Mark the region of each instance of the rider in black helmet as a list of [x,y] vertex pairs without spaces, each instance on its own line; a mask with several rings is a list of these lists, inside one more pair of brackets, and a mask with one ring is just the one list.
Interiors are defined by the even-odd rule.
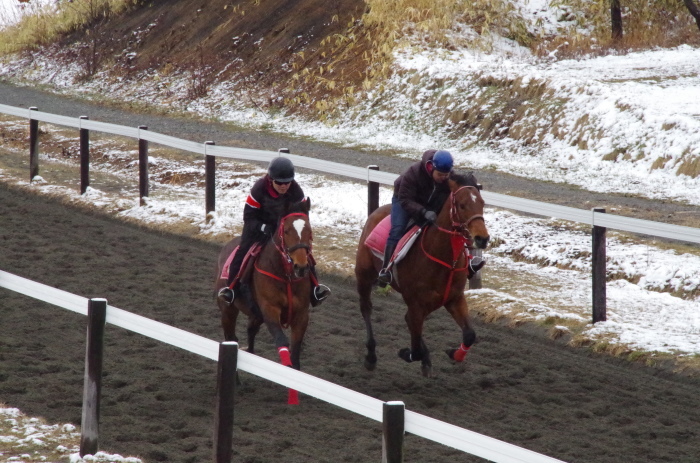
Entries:
[[[221,288],[218,295],[228,303],[232,303],[238,292],[240,285],[240,281],[236,279],[245,256],[255,243],[263,243],[270,238],[287,205],[304,200],[305,196],[302,189],[294,179],[295,175],[293,163],[288,158],[278,157],[270,162],[267,173],[254,184],[244,206],[244,222],[240,245],[229,268],[229,275],[226,287]],[[312,305],[316,306],[329,296],[330,290],[327,286],[319,284],[313,287],[312,298]],[[315,269],[312,265],[311,271],[315,273]]]

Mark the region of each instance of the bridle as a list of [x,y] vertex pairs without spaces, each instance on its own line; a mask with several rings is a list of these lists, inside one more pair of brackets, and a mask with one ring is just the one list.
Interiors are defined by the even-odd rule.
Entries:
[[470,217],[465,222],[460,222],[457,210],[456,196],[462,189],[473,189],[477,191],[479,190],[475,187],[471,186],[462,186],[450,194],[451,205],[450,212],[450,217],[452,230],[446,230],[438,227],[441,231],[452,234],[457,233],[461,234],[467,241],[469,246],[471,246],[471,235],[468,229],[469,224],[476,219],[480,219],[484,220],[483,214],[476,214]]
[[291,318],[293,310],[293,284],[307,277],[293,278],[293,261],[290,254],[299,249],[305,249],[309,260],[309,265],[313,265],[313,257],[311,253],[313,236],[310,233],[309,243],[300,242],[290,247],[285,247],[284,236],[284,224],[288,218],[296,216],[303,217],[308,224],[308,215],[300,212],[298,213],[292,213],[285,216],[281,219],[275,236],[273,239],[273,243],[281,258],[284,270],[284,275],[279,276],[259,268],[256,261],[254,265],[255,270],[264,275],[286,284],[286,289],[288,304],[288,311],[287,324],[282,324],[283,327],[287,327]]
[[[285,216],[280,220],[279,226],[277,232],[277,240],[273,240],[276,248],[282,256],[283,260],[285,263],[285,271],[291,271],[292,263],[292,259],[290,254],[299,249],[305,249],[308,255],[311,253],[312,247],[311,243],[313,239],[313,235],[310,235],[309,243],[300,242],[290,247],[286,247],[284,241],[284,222],[290,217],[298,216],[304,218],[308,223],[308,215],[304,213],[292,213]],[[288,265],[290,269],[287,269]]]
[[[477,219],[485,220],[482,214],[476,214],[463,221],[459,221],[458,209],[456,199],[457,194],[464,189],[471,188],[478,191],[474,186],[462,186],[450,194],[450,213],[451,229],[443,228],[435,224],[436,229],[443,233],[450,235],[450,239],[452,251],[452,264],[445,262],[429,254],[426,250],[424,244],[426,234],[424,232],[421,237],[421,249],[426,257],[442,266],[447,267],[450,271],[446,287],[443,295],[442,306],[447,300],[452,281],[456,272],[468,271],[470,256],[467,249],[471,247],[473,243],[471,234],[468,229],[468,225],[473,221]],[[462,255],[465,255],[465,262],[463,267],[456,267]]]

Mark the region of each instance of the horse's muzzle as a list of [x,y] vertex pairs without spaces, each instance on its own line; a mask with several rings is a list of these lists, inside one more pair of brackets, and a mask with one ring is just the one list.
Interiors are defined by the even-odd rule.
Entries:
[[485,236],[475,236],[473,240],[473,242],[476,248],[481,249],[485,249],[487,246],[490,239],[490,238],[489,234]]
[[294,264],[293,271],[294,277],[297,278],[305,278],[309,273],[309,265],[299,266],[301,265]]

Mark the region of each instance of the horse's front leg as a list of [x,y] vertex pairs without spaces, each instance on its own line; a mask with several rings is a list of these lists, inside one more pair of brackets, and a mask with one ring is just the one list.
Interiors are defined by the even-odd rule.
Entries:
[[462,341],[460,346],[455,349],[447,349],[446,352],[451,359],[458,362],[462,362],[465,358],[468,351],[474,343],[476,338],[475,332],[469,323],[468,306],[464,297],[461,295],[445,304],[446,309],[452,316],[462,331]]
[[[289,342],[278,320],[273,322],[268,320],[266,323],[268,329],[272,335],[279,354],[280,362],[283,366],[288,366],[299,369],[299,352],[301,343],[299,342],[298,346],[292,348],[290,353]],[[298,392],[295,390],[290,388],[288,391],[288,404],[295,405],[299,403]],[[293,359],[296,359],[296,366],[293,362]]]
[[300,358],[303,339],[308,326],[309,319],[308,310],[297,310],[292,320],[291,327],[291,343],[290,348],[291,352],[291,366],[300,371]]
[[424,320],[426,316],[420,306],[413,304],[409,304],[405,318],[411,337],[411,348],[404,348],[399,351],[399,356],[407,362],[411,362],[420,360],[422,373],[426,377],[432,377],[432,364],[430,358],[429,352],[422,336]]

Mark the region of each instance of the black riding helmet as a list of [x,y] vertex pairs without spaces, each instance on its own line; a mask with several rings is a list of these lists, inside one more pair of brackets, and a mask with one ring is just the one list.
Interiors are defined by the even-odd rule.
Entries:
[[277,157],[270,162],[268,169],[268,175],[273,180],[282,183],[290,182],[293,180],[295,175],[293,162],[287,158],[281,157]]

